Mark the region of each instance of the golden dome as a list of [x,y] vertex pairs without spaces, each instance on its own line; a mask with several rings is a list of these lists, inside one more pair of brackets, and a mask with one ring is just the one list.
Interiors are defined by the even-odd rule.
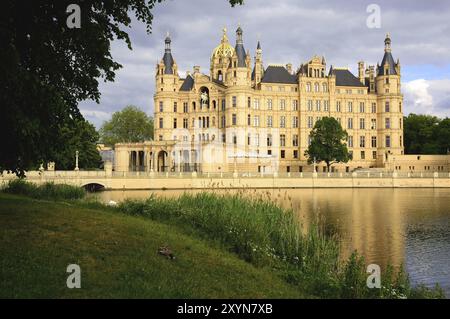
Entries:
[[231,57],[235,54],[235,50],[229,43],[228,36],[227,38],[226,32],[226,28],[224,28],[223,31],[223,35],[221,40],[221,44],[216,47],[213,51],[212,57],[227,57],[227,58]]

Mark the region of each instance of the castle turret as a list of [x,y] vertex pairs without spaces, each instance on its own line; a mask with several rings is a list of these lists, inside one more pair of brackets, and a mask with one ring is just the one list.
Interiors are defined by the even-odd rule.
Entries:
[[254,84],[254,85],[258,85],[260,83],[263,76],[264,72],[262,57],[262,51],[260,43],[260,41],[258,41],[257,46],[255,59],[254,68],[252,74],[252,80]]
[[365,65],[363,61],[359,61],[361,62],[358,62],[358,75],[359,81],[363,84],[365,84]]
[[399,61],[396,63],[392,55],[391,42],[390,34],[387,34],[385,40],[385,52],[381,63],[377,67],[376,87],[377,95],[377,111],[378,131],[378,156],[385,156],[389,154],[399,155],[404,153],[403,128],[403,111],[402,107],[403,101],[403,96],[401,92],[401,81]]
[[175,125],[176,115],[179,111],[177,93],[181,86],[176,63],[172,55],[171,48],[171,39],[168,33],[165,39],[165,51],[163,57],[157,65],[156,68],[156,90],[154,99],[155,119],[155,139],[171,140],[173,137],[171,133]]

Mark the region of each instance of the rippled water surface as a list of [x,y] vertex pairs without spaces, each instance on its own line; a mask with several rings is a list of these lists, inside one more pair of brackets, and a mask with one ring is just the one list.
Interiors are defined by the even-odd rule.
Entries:
[[[292,207],[306,225],[318,218],[325,220],[326,225],[339,231],[343,251],[347,255],[355,249],[365,256],[366,262],[378,264],[383,268],[389,263],[395,265],[405,265],[413,284],[423,283],[429,286],[439,283],[445,290],[448,298],[450,294],[450,189],[290,189],[288,190],[259,190],[255,192],[267,192],[283,206]],[[184,191],[143,191],[107,191],[96,194],[104,201],[120,201],[126,198],[145,198],[152,193],[169,197],[181,195]]]

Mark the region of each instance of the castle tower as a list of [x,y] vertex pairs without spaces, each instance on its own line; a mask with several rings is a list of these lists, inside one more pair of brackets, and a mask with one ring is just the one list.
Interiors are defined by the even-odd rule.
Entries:
[[395,63],[391,50],[391,39],[388,33],[385,40],[385,51],[383,59],[381,63],[377,68],[376,84],[377,100],[377,117],[378,141],[377,145],[378,151],[378,160],[382,162],[385,160],[388,154],[400,155],[404,153],[403,128],[403,96],[401,92],[401,78],[399,61]]
[[249,54],[245,50],[243,40],[243,30],[239,25],[236,31],[236,41],[235,50],[236,54],[232,59],[232,66],[229,72],[229,80],[227,84],[228,86],[237,85],[241,85],[250,86],[251,82],[251,77],[250,58]]
[[258,41],[257,46],[255,59],[254,68],[252,74],[252,79],[253,83],[255,86],[259,84],[260,83],[263,76],[264,72],[262,57],[262,51],[260,43],[260,41]]
[[171,39],[168,33],[165,39],[165,52],[162,59],[160,61],[156,66],[156,90],[154,100],[155,122],[154,131],[155,129],[154,136],[155,140],[172,140],[172,133],[175,123],[176,114],[181,107],[177,105],[177,95],[180,86],[177,66],[171,51]]
[[222,37],[221,42],[213,51],[211,58],[210,65],[210,73],[211,79],[224,83],[228,82],[228,78],[229,74],[228,70],[231,66],[233,57],[235,57],[235,50],[230,44],[228,38],[226,34],[227,29],[223,27],[223,33]]

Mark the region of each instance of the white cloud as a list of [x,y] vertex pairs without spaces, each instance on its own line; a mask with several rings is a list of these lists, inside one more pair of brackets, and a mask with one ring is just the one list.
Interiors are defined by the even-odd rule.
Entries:
[[450,75],[441,70],[450,63],[450,1],[425,2],[420,0],[376,0],[381,9],[382,29],[369,29],[366,25],[367,14],[366,9],[374,0],[342,0],[338,1],[312,0],[246,0],[244,5],[231,8],[227,0],[175,0],[158,3],[153,10],[152,34],[148,35],[145,30],[145,25],[133,19],[132,28],[128,29],[133,47],[132,52],[120,41],[112,42],[112,57],[124,67],[117,72],[115,83],[100,83],[101,100],[99,105],[89,101],[79,103],[82,109],[94,110],[102,113],[90,113],[90,118],[98,128],[105,116],[121,109],[129,104],[137,105],[149,115],[153,113],[154,76],[155,64],[164,55],[164,40],[167,30],[171,34],[173,55],[178,65],[180,76],[184,77],[186,70],[192,70],[193,65],[201,65],[201,72],[208,73],[211,52],[220,41],[222,27],[227,26],[230,41],[234,43],[234,33],[239,21],[244,31],[244,45],[253,58],[257,40],[261,40],[265,65],[270,62],[283,64],[292,63],[294,68],[307,61],[315,54],[324,55],[328,66],[348,66],[355,73],[358,61],[363,60],[373,65],[381,61],[384,51],[384,34],[391,32],[394,59],[400,58],[404,78],[412,79],[405,74],[409,67],[429,65],[438,71],[419,75],[417,80],[404,83],[403,90],[405,94],[405,112],[432,113],[440,116],[449,114],[449,80],[432,80],[446,78],[450,79]]
[[430,80],[418,79],[412,81],[406,82],[402,84],[403,91],[404,95],[405,111],[406,114],[412,113],[421,114],[433,114],[442,117],[446,117],[450,116],[450,79]]

